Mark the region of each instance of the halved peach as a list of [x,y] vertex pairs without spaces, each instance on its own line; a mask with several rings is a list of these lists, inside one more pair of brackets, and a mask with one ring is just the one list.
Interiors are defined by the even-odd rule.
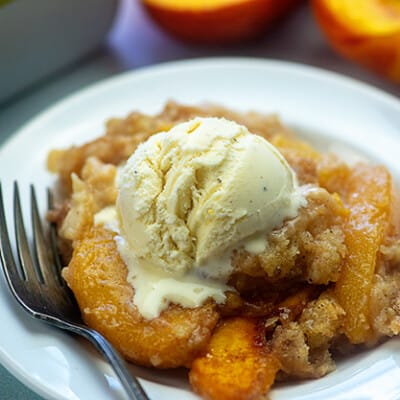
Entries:
[[193,42],[215,44],[225,44],[254,38],[266,30],[271,24],[284,15],[302,0],[142,0],[145,7],[157,23],[167,31],[179,38]]
[[333,47],[344,56],[365,66],[395,81],[400,82],[400,0],[313,0],[312,4],[315,15],[322,29]]

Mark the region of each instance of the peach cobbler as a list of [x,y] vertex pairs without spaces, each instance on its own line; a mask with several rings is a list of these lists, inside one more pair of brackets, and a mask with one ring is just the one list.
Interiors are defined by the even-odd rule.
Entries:
[[86,323],[101,332],[128,360],[141,365],[158,368],[188,367],[192,389],[206,400],[261,399],[276,379],[323,377],[336,367],[332,355],[360,346],[372,346],[384,339],[400,333],[400,233],[399,202],[390,174],[384,167],[365,163],[348,165],[337,155],[323,153],[295,137],[276,117],[253,112],[239,113],[214,105],[195,107],[170,103],[155,117],[135,112],[122,119],[109,119],[104,136],[83,145],[50,152],[48,159],[48,169],[58,174],[61,197],[58,207],[48,216],[59,226],[60,246],[66,265],[62,274],[75,295]]

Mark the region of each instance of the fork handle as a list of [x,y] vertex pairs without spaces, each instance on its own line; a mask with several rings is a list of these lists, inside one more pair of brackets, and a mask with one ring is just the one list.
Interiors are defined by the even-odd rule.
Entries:
[[129,373],[125,362],[117,352],[105,338],[98,332],[84,326],[65,323],[59,321],[58,325],[64,329],[71,331],[84,337],[91,342],[110,364],[118,377],[128,395],[130,400],[150,400],[136,377]]
[[137,378],[129,373],[125,362],[117,352],[105,338],[101,334],[94,330],[85,328],[80,333],[88,339],[109,362],[129,396],[130,400],[150,400],[146,393],[144,391]]

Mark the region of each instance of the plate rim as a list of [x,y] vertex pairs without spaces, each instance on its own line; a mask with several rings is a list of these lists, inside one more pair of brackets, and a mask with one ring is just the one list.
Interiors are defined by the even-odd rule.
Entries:
[[[107,87],[117,85],[130,80],[140,80],[147,77],[162,74],[167,75],[171,71],[175,72],[180,70],[208,68],[254,68],[263,69],[268,68],[279,69],[282,73],[286,71],[301,76],[306,76],[313,79],[322,79],[332,83],[339,84],[356,91],[362,95],[366,95],[387,105],[400,113],[400,100],[394,95],[372,85],[336,72],[326,70],[305,64],[271,59],[244,57],[212,57],[206,58],[190,59],[164,62],[154,65],[142,67],[117,74],[90,84],[64,97],[37,113],[37,115],[31,118],[8,137],[0,146],[0,157],[10,147],[28,132],[45,121],[55,116],[65,108],[77,101],[82,101],[82,97],[89,97],[96,92],[106,91]],[[46,399],[53,399],[54,395],[36,381],[25,374],[19,369],[16,361],[0,351],[0,363],[17,379],[24,385]]]
[[236,68],[245,66],[255,68],[275,67],[284,70],[322,79],[333,80],[345,86],[374,97],[378,97],[386,103],[397,108],[400,113],[400,100],[393,94],[387,92],[373,85],[343,74],[307,64],[275,59],[267,59],[255,57],[243,57],[227,56],[225,57],[213,57],[188,59],[162,62],[158,64],[147,66],[143,66],[114,75],[90,84],[79,89],[59,99],[51,105],[38,112],[37,115],[30,118],[9,136],[0,146],[0,157],[5,147],[7,147],[27,130],[40,123],[41,121],[54,115],[61,109],[85,96],[90,96],[91,93],[104,90],[109,86],[115,85],[125,80],[145,78],[148,75],[168,73],[169,70],[175,70],[191,68],[212,67],[224,68],[233,66]]

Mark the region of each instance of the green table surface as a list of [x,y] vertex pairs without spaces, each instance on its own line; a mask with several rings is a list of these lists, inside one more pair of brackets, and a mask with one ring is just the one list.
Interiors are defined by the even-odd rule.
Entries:
[[4,367],[0,365],[0,400],[42,400],[42,397],[34,393],[26,387],[7,371]]

